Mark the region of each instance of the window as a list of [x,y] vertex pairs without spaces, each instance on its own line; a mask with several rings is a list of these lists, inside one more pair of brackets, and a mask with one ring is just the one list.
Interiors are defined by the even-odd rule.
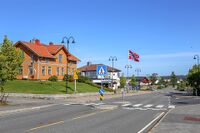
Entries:
[[52,75],[52,70],[50,66],[48,68],[48,75]]
[[34,62],[34,58],[33,54],[30,55],[31,59],[32,64]]
[[64,75],[64,68],[62,66],[61,71],[63,77]]
[[42,66],[42,75],[45,76],[45,66]]
[[21,65],[19,68],[19,75],[22,75],[23,73],[23,67]]
[[31,66],[29,66],[29,75],[33,75],[33,67]]
[[48,63],[49,61],[49,59],[47,58],[45,58],[45,62]]
[[57,67],[56,71],[56,75],[59,76],[59,67]]
[[62,63],[62,54],[59,54],[59,63]]
[[74,72],[74,68],[72,68],[72,71],[71,73],[73,76]]

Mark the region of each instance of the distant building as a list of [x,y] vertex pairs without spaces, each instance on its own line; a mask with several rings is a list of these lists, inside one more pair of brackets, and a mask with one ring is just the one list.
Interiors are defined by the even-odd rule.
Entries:
[[[106,86],[115,90],[116,89],[120,86],[120,81],[119,72],[121,72],[121,70],[107,66],[107,69],[108,73],[104,79],[103,81],[104,85],[108,85]],[[96,70],[98,65],[105,65],[103,64],[92,64],[89,62],[88,61],[87,65],[83,66],[79,68],[78,69],[83,77],[84,76],[85,76],[91,79],[93,83],[100,84],[101,84],[101,77],[96,75]],[[111,86],[111,85],[113,79],[113,86]]]
[[68,56],[68,75],[72,75],[77,66],[77,62],[81,61],[76,57],[70,53],[68,51],[65,47],[64,45],[60,45],[54,44],[51,41],[48,45],[40,43],[40,40],[36,39],[37,40],[31,40],[30,42],[20,41],[19,41],[14,45],[17,49],[22,51],[23,61],[23,62],[19,71],[19,76],[18,74],[17,79],[41,80],[48,80],[48,78],[54,75],[58,77],[59,80],[62,80],[67,71],[67,54]]

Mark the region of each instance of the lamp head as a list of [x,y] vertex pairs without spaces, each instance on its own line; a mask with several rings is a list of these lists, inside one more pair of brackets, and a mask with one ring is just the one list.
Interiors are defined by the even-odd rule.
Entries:
[[66,43],[64,41],[64,38],[61,42],[62,44]]
[[73,38],[72,43],[76,43],[74,39]]

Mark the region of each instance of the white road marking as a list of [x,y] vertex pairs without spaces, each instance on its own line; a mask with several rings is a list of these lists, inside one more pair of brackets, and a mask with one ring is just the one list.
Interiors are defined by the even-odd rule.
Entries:
[[130,104],[126,104],[122,105],[122,107],[126,107],[131,105],[133,104],[128,103]]
[[143,132],[151,125],[156,121],[162,117],[165,113],[166,112],[162,112],[161,114],[154,119],[152,121],[139,131],[138,132],[138,133],[142,133]]
[[148,108],[153,106],[153,104],[149,104],[144,106],[146,108]]
[[175,105],[169,105],[168,108],[175,108]]
[[132,106],[134,107],[138,107],[144,104],[136,104]]
[[157,105],[156,108],[163,108],[165,106],[163,105]]
[[119,101],[115,102],[112,103],[116,104],[127,104],[131,102],[128,101]]

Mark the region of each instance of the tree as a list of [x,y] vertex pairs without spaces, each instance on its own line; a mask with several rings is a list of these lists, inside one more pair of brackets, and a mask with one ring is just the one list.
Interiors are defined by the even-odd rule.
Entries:
[[120,86],[122,89],[125,85],[126,83],[126,79],[123,74],[120,78]]
[[190,69],[188,73],[187,78],[189,85],[191,85],[193,88],[193,95],[194,95],[198,94],[196,95],[200,96],[200,66],[196,65],[195,65],[191,68],[193,69]]
[[23,61],[22,55],[20,50],[16,50],[16,49],[17,48],[13,47],[13,43],[6,37],[8,36],[5,36],[2,44],[1,45],[0,50],[1,48],[0,52],[1,58],[4,58],[4,65],[3,65],[5,70],[6,76],[8,80],[12,80],[15,79],[19,71],[20,65],[21,67],[22,59]]
[[132,87],[135,87],[137,83],[136,84],[136,79],[134,75],[131,77],[131,79],[130,83]]
[[5,56],[4,56],[0,54],[0,89],[2,93],[4,89],[3,88],[4,85],[7,80],[7,70],[4,68],[6,68],[5,65],[5,58],[6,60]]
[[177,78],[174,72],[172,72],[170,77],[170,81],[173,87],[175,87],[175,86],[177,83]]
[[157,79],[157,75],[159,75],[157,73],[153,73],[150,77],[150,79],[152,83],[152,85],[154,85]]

